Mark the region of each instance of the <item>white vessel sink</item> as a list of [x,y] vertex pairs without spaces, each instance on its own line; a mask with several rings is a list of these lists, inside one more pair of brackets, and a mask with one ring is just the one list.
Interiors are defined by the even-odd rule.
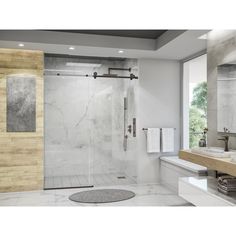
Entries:
[[223,148],[215,147],[195,147],[197,148],[192,148],[191,151],[192,152],[194,153],[206,155],[218,158],[231,158],[231,156],[235,156],[236,152],[236,150],[230,150],[229,152],[225,152]]

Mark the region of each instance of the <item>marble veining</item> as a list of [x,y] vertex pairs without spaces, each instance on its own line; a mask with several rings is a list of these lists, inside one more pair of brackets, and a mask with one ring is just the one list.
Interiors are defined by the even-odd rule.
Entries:
[[222,132],[223,132],[223,128],[226,127],[229,129],[231,133],[236,133],[236,110],[235,106],[236,96],[235,90],[236,92],[236,65],[232,64],[227,64],[219,66],[218,65],[217,87],[217,131]]
[[[87,182],[91,182],[92,177],[101,174],[106,174],[124,172],[128,176],[135,179],[136,173],[136,168],[135,149],[136,142],[134,137],[130,133],[128,141],[129,148],[128,152],[124,152],[123,147],[124,125],[124,118],[127,120],[126,124],[132,124],[132,119],[136,116],[135,105],[135,81],[120,79],[116,79],[98,78],[95,80],[91,78],[71,76],[45,76],[45,177],[74,176],[85,176]],[[98,74],[107,73],[108,66],[113,67],[119,67],[124,66],[124,62],[117,62],[113,64],[107,60],[98,70]],[[63,58],[52,60],[46,60],[46,68],[54,67],[64,69]],[[128,103],[129,111],[127,117],[124,116],[124,97],[128,97],[129,105]],[[83,74],[92,73],[94,68],[80,68]]]

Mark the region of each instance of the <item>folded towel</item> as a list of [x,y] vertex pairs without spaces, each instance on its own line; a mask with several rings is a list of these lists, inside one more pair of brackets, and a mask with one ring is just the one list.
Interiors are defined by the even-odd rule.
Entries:
[[218,183],[226,186],[236,186],[236,177],[227,175],[223,175],[225,176],[220,176],[218,179]]
[[236,194],[236,177],[228,175],[223,175],[219,177],[218,176],[218,181],[217,188],[219,192],[229,195]]
[[236,177],[228,175],[223,175],[219,177],[218,180],[223,180],[232,179],[236,179]]
[[218,187],[218,189],[217,187],[218,191],[224,194],[228,195],[232,194],[232,193],[224,190]]
[[174,152],[174,128],[162,128],[162,152]]
[[150,153],[156,153],[160,152],[160,128],[148,128],[147,133],[147,152]]
[[236,190],[232,191],[226,190],[225,189],[218,186],[217,188],[219,192],[223,193],[223,194],[236,196]]
[[227,191],[231,192],[229,191],[234,192],[236,191],[236,187],[229,187],[222,185],[218,184],[218,188],[220,188],[226,191]]

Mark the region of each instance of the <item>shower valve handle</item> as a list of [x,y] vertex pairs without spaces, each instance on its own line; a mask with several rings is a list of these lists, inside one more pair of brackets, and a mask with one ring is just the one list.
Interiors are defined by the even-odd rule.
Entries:
[[132,131],[132,125],[128,125],[128,132],[131,133]]

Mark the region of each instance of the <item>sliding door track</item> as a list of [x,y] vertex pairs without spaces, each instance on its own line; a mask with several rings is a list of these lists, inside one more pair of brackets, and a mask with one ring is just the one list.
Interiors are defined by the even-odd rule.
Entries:
[[56,190],[59,189],[57,190],[62,189],[67,189],[82,188],[91,188],[95,186],[93,185],[90,185],[86,186],[80,186],[66,187],[44,187],[44,190]]

